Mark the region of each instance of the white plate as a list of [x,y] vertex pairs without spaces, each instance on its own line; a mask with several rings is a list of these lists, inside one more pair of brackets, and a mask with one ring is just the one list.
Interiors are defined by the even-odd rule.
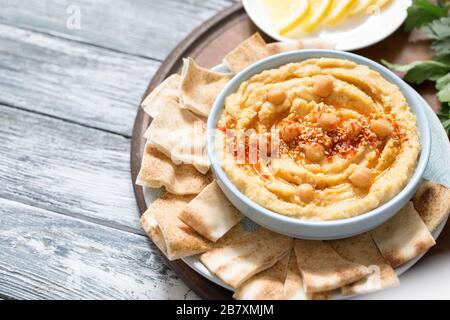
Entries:
[[[349,51],[367,47],[384,39],[397,30],[407,17],[407,9],[411,4],[411,0],[392,0],[389,4],[382,8],[381,11],[371,14],[367,19],[367,15],[359,14],[348,18],[340,24],[331,28],[324,27],[308,35],[304,40],[320,40],[331,45],[338,50]],[[274,28],[270,18],[265,9],[262,0],[243,0],[244,7],[251,20],[263,31],[271,37],[279,41],[291,41],[295,40],[280,35]]]
[[[431,180],[446,186],[450,188],[450,171],[447,169],[450,168],[450,144],[447,135],[442,126],[437,116],[425,100],[421,98],[428,117],[431,131],[432,141],[431,153],[429,163],[424,175],[424,178]],[[218,278],[211,273],[199,260],[199,255],[188,257],[181,259],[189,266],[198,273],[209,280],[229,290],[233,291],[233,289],[225,284]],[[163,189],[154,189],[144,188],[144,195],[147,207],[154,201],[162,195],[164,191]],[[423,254],[395,269],[396,274],[399,276],[408,270],[422,258]],[[446,218],[433,233],[433,237],[437,240],[447,222]],[[222,64],[212,69],[219,72],[228,72],[228,69]],[[338,299],[349,298],[338,294],[332,297]]]

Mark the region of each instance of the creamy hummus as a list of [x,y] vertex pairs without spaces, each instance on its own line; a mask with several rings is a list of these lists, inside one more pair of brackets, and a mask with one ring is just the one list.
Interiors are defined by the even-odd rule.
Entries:
[[[399,88],[386,80],[378,73],[365,66],[345,60],[323,58],[288,64],[276,69],[268,70],[254,76],[241,84],[238,90],[226,99],[225,110],[218,125],[219,138],[217,145],[222,156],[222,167],[233,183],[250,199],[271,210],[287,216],[309,219],[324,220],[342,219],[362,214],[375,208],[394,197],[404,187],[414,171],[420,149],[415,117],[411,112],[405,98]],[[258,153],[256,158],[250,154],[256,144]]]

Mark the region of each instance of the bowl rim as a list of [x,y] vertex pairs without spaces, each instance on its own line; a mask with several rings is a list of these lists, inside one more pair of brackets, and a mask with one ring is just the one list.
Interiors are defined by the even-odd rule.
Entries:
[[[229,191],[248,207],[265,216],[281,222],[308,227],[340,227],[361,222],[381,214],[399,202],[406,202],[411,198],[423,175],[427,166],[431,151],[431,135],[428,120],[417,92],[393,72],[380,64],[365,57],[353,53],[324,49],[305,49],[286,52],[271,56],[255,63],[247,67],[234,76],[215,99],[207,121],[206,136],[207,155],[211,163],[212,170],[218,179],[227,187]],[[252,200],[242,193],[223,170],[215,150],[215,132],[217,123],[223,110],[225,99],[238,88],[242,82],[263,71],[279,67],[295,61],[303,61],[312,58],[329,58],[346,59],[364,65],[378,72],[388,81],[398,86],[407,100],[411,110],[416,118],[421,147],[420,154],[413,174],[403,189],[390,200],[367,212],[352,217],[334,220],[321,220],[305,219],[287,216],[264,207]]]

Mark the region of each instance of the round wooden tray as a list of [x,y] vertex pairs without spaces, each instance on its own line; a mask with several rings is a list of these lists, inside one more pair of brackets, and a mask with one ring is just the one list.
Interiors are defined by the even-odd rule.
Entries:
[[[244,11],[241,3],[237,3],[228,9],[221,12],[196,29],[175,48],[160,67],[147,88],[144,97],[148,95],[157,85],[170,75],[180,71],[183,57],[192,57],[201,65],[205,67],[212,67],[221,63],[224,56],[241,42],[257,31],[263,34],[250,20]],[[396,63],[405,63],[415,60],[421,60],[431,58],[431,53],[428,42],[411,42],[403,29],[399,30],[380,43],[355,52],[376,61],[383,59]],[[133,130],[131,146],[131,174],[136,198],[141,214],[147,210],[142,187],[134,185],[140,168],[145,142],[143,136],[152,119],[139,107]],[[180,260],[169,262],[166,258],[167,263],[196,294],[205,299],[231,299],[231,292],[205,279]],[[437,99],[432,85],[424,85],[414,88],[427,100],[434,110],[438,110],[440,104]],[[450,229],[448,225],[441,235],[440,245],[432,249],[427,255],[435,254],[445,250],[450,250]],[[274,41],[266,37],[267,42]]]

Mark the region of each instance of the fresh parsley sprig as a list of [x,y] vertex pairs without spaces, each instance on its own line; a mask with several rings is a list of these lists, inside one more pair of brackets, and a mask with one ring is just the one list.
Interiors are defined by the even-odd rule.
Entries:
[[448,55],[450,54],[450,17],[444,17],[433,21],[423,27],[423,31],[427,34],[429,38],[433,39],[432,49],[435,51],[438,57]]
[[427,0],[413,0],[413,4],[408,10],[408,17],[405,23],[405,27],[408,32],[416,28],[420,28],[433,41],[431,46],[435,53],[435,57],[431,60],[423,61],[418,61],[405,65],[396,65],[383,60],[383,63],[390,68],[400,72],[405,72],[404,79],[411,83],[419,84],[425,81],[432,81],[436,83],[437,94],[438,98],[442,103],[442,108],[438,115],[448,135],[450,135],[450,15],[449,17],[450,4],[450,0],[438,0],[435,4]]
[[415,28],[419,28],[439,18],[447,16],[449,7],[449,1],[442,0],[438,1],[436,5],[427,0],[413,0],[413,4],[408,8],[408,16],[405,22],[405,27],[407,31],[411,31]]

